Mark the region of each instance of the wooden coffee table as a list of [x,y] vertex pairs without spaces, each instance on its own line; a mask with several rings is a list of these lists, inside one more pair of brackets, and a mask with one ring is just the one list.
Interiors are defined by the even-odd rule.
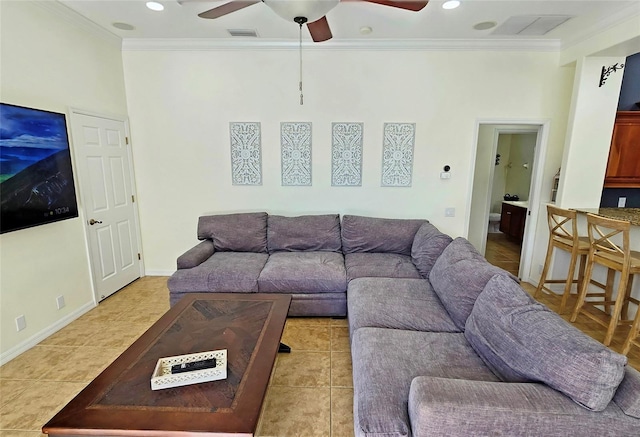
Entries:
[[[291,299],[290,295],[210,293],[196,293],[186,296],[163,316],[130,347],[42,428],[43,433],[53,436],[225,436],[254,436],[263,401],[278,349]],[[227,379],[154,391],[151,390],[150,379],[159,358],[227,348]]]

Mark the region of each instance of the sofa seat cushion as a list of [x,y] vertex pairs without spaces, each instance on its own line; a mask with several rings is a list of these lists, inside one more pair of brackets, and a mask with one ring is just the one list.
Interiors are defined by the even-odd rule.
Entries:
[[498,381],[495,375],[487,368],[468,343],[462,333],[437,333],[367,327],[356,330],[353,335],[351,351],[353,364],[354,404],[354,418],[356,437],[406,437],[411,435],[411,428],[408,415],[408,400],[411,383],[414,378],[420,376],[428,376],[485,381]]
[[580,331],[543,305],[537,302],[516,283],[507,277],[497,275],[489,281],[477,300],[467,323],[465,335],[472,346],[492,370],[503,380],[509,382],[537,381],[542,382],[563,393],[585,408],[596,411],[603,411],[610,402],[625,374],[626,357],[615,352]]
[[347,289],[348,320],[351,334],[360,327],[374,327],[437,332],[460,332],[451,319],[439,300],[428,281],[423,279],[389,278],[359,278],[350,282]]
[[258,279],[259,292],[280,292],[287,293],[302,292],[309,293],[332,292],[346,292],[346,273],[344,265],[344,258],[341,253],[329,252],[278,252],[271,254]]
[[258,278],[269,256],[265,253],[237,252],[216,252],[207,260],[196,267],[189,269],[181,269],[174,273],[167,283],[172,292],[201,292],[205,291],[220,292],[258,292]]
[[411,251],[412,261],[423,278],[427,279],[437,259],[448,245],[452,242],[452,237],[441,232],[431,223],[424,223],[418,230],[414,238]]
[[350,215],[344,215],[342,219],[342,238],[343,250],[344,254],[360,252],[395,253],[410,256],[413,242],[416,233],[420,226],[428,220],[421,219],[394,219],[367,217]]
[[253,213],[221,214],[220,215],[202,216],[199,219],[197,232],[198,238],[202,240],[209,239],[213,240],[215,251],[254,252],[267,252],[267,212]]
[[473,247],[469,241],[462,237],[458,237],[446,247],[435,263],[430,273],[429,279],[435,291],[454,322],[460,330],[464,330],[466,321],[473,308],[475,301],[484,288],[486,284],[494,275],[499,274],[517,279],[504,270],[492,265]]
[[350,253],[345,255],[345,263],[348,281],[358,278],[367,277],[409,278],[417,279],[421,278],[420,274],[414,265],[410,256],[402,255],[391,253]]
[[338,214],[331,215],[311,215],[295,217],[287,217],[275,215],[269,215],[267,233],[267,248],[270,253],[277,251],[326,251],[341,252],[341,246],[340,219]]

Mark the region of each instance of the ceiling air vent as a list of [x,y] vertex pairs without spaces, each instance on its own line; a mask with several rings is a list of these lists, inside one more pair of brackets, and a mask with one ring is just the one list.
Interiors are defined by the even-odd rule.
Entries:
[[227,29],[228,33],[233,37],[257,37],[258,35],[255,29]]
[[516,35],[539,36],[544,35],[569,20],[573,16],[561,15],[546,15],[542,16],[517,16],[511,17],[495,29],[491,34],[500,35]]

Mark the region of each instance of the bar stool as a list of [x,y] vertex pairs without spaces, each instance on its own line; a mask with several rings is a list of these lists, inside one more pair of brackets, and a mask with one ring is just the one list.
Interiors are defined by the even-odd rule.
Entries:
[[[547,204],[547,215],[549,230],[549,238],[547,252],[540,280],[534,295],[536,299],[541,291],[553,296],[557,296],[551,289],[545,286],[545,284],[553,284],[564,283],[565,285],[559,312],[563,313],[569,296],[571,291],[572,283],[578,283],[576,292],[579,292],[584,275],[586,260],[589,250],[589,241],[588,237],[582,237],[578,236],[577,227],[577,211],[564,209]],[[549,272],[553,250],[554,248],[566,251],[570,253],[571,257],[566,279],[548,279],[547,276]],[[578,257],[580,257],[580,263],[578,279],[574,279],[576,265]]]
[[[579,297],[571,318],[571,322],[575,322],[579,313],[608,328],[603,343],[606,347],[610,344],[616,327],[620,325],[631,324],[631,320],[622,319],[628,317],[628,303],[632,302],[638,305],[640,301],[630,296],[633,280],[633,275],[640,273],[640,252],[631,251],[629,242],[630,222],[602,217],[592,214],[587,214],[588,233],[590,242],[590,247],[585,274]],[[594,264],[602,265],[608,269],[607,284],[600,284],[591,280]],[[605,289],[603,301],[586,301],[585,297],[589,297],[588,289],[591,282]],[[615,271],[620,272],[620,279],[615,300],[612,300]],[[622,246],[611,240],[615,237],[622,240]],[[596,306],[604,306],[604,314],[596,308]],[[613,314],[610,310],[613,303]]]

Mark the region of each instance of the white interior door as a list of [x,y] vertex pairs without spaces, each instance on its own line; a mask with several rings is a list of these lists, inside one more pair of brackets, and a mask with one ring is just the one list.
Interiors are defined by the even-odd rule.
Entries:
[[74,111],[71,115],[71,132],[73,140],[86,228],[88,237],[93,279],[97,301],[102,300],[141,276],[141,266],[139,246],[139,231],[134,202],[131,156],[128,144],[127,126],[124,120],[119,120],[90,115]]

